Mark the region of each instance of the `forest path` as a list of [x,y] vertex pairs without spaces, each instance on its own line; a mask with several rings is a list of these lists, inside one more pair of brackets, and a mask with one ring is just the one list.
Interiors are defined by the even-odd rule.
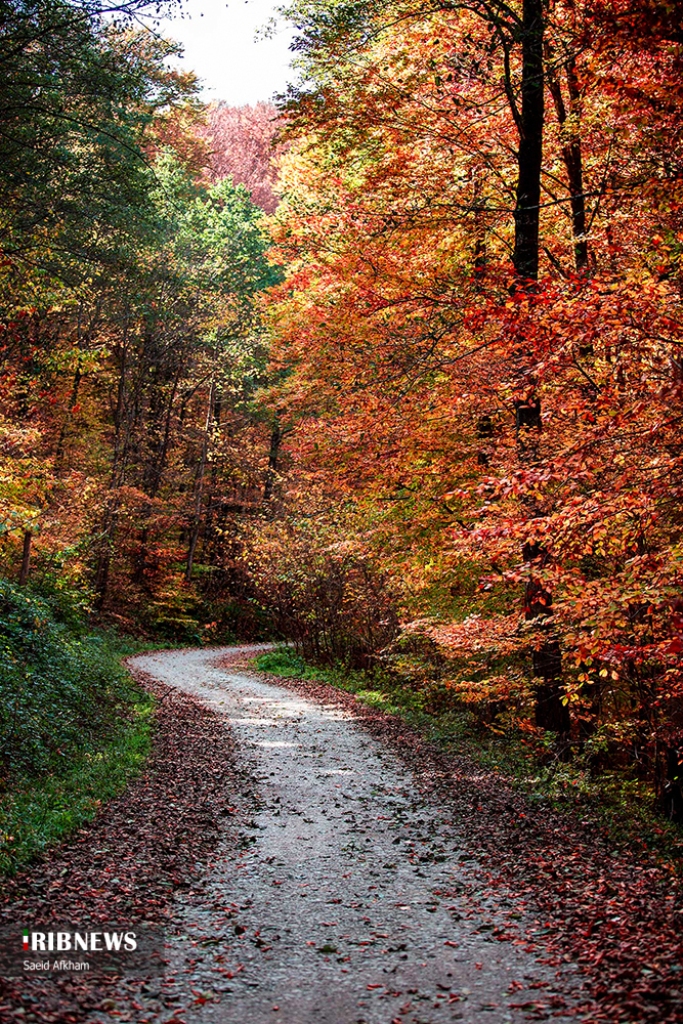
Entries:
[[[580,987],[568,969],[558,983],[555,968],[540,963],[519,943],[495,941],[496,927],[509,928],[510,905],[499,891],[491,897],[480,886],[476,903],[471,898],[476,861],[453,814],[420,789],[407,767],[338,706],[306,699],[251,672],[226,665],[227,655],[249,655],[255,648],[159,652],[132,658],[131,668],[197,698],[222,716],[236,737],[244,792],[235,798],[237,809],[198,889],[178,898],[174,918],[177,934],[171,937],[172,996],[193,1024],[440,1024],[453,1021],[502,1023],[535,1019],[568,1020],[572,1013],[560,994]],[[153,983],[142,997],[152,1011],[157,992]]]

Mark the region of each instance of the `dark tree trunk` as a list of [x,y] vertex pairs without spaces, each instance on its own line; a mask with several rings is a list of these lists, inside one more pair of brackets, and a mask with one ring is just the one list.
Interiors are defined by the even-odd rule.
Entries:
[[[562,146],[562,157],[566,168],[572,215],[572,232],[574,241],[575,265],[578,273],[585,273],[588,268],[588,242],[586,236],[586,212],[584,190],[581,140],[573,126],[570,136]],[[564,101],[560,78],[555,70],[550,70],[547,76],[549,88],[554,104],[560,126],[565,132],[569,114],[572,116],[572,125],[575,124],[580,112],[580,91],[576,71],[575,62],[572,57],[566,64],[567,88],[569,99],[569,112]]]
[[[524,0],[521,31],[522,57],[521,107],[517,121],[520,137],[515,215],[515,236],[513,263],[516,273],[523,283],[537,280],[539,271],[541,177],[543,153],[544,105],[544,21],[543,0]],[[562,735],[569,732],[569,715],[567,706],[562,704],[562,662],[559,642],[551,635],[549,623],[541,628],[549,634],[532,656],[534,677],[541,680],[536,691],[536,722],[540,726]],[[515,401],[515,420],[521,459],[528,461],[536,457],[536,444],[533,435],[542,429],[540,398],[534,395]],[[552,596],[532,575],[525,591],[524,600],[526,620],[543,620],[551,615]],[[523,560],[542,566],[548,562],[548,554],[539,544],[525,544],[522,554]]]
[[477,171],[473,185],[474,236],[473,268],[474,274],[474,286],[477,291],[481,290],[486,269],[487,258],[486,253],[486,234],[484,217],[485,201],[482,197],[482,171]]
[[95,595],[94,605],[95,611],[101,611],[104,606],[106,600],[114,541],[116,536],[118,516],[118,504],[115,500],[106,517],[96,564],[93,587]]
[[519,121],[520,143],[518,153],[518,176],[515,213],[515,235],[513,264],[519,277],[525,280],[537,280],[539,265],[539,229],[544,116],[544,31],[543,0],[524,0],[521,32],[522,60],[521,107]]
[[[568,704],[563,703],[564,693],[562,682],[562,657],[559,642],[552,634],[552,625],[543,621],[552,615],[552,595],[540,581],[531,576],[525,590],[525,618],[529,621],[535,621],[547,636],[532,654],[532,667],[534,678],[542,681],[536,685],[535,719],[537,726],[567,737],[571,726]],[[537,542],[524,544],[523,561],[542,567],[549,564],[550,559],[547,551]]]
[[569,735],[571,722],[568,704],[563,702],[564,694],[562,683],[562,658],[559,643],[555,640],[547,640],[538,651],[533,651],[533,671],[535,677],[544,680],[537,686],[536,693],[535,719],[538,726],[561,736]]
[[72,424],[72,420],[73,416],[72,411],[78,400],[79,390],[82,377],[80,356],[74,376],[67,412],[61,428],[59,437],[55,453],[55,463],[56,467],[60,466],[63,458],[68,434]]
[[264,500],[268,500],[271,498],[276,477],[279,451],[282,437],[279,421],[276,419],[273,425],[271,434],[269,456],[264,488]]
[[198,466],[195,485],[195,498],[194,513],[190,531],[185,576],[185,580],[189,583],[192,578],[196,550],[201,530],[206,468],[209,450],[211,427],[214,415],[214,406],[216,391],[215,383],[212,383],[209,396],[209,400],[200,459]]
[[29,529],[24,532],[22,562],[19,580],[19,585],[24,586],[27,582],[29,573],[32,538],[32,533]]
[[662,795],[663,811],[672,822],[679,824],[683,823],[683,737],[679,737],[679,742],[670,743],[665,749],[665,777]]

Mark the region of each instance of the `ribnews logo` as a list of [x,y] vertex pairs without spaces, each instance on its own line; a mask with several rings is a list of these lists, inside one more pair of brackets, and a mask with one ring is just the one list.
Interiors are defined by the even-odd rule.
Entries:
[[152,974],[161,972],[165,963],[163,956],[165,945],[163,933],[153,926],[143,925],[135,928],[127,927],[38,927],[18,929],[5,929],[0,932],[0,976],[15,977],[28,974],[50,974],[68,972],[117,974],[122,975]]
[[23,949],[27,952],[77,951],[88,952],[118,952],[122,950],[129,952],[136,950],[138,946],[136,933],[131,931],[123,932],[60,932],[45,932],[39,931],[29,932],[26,928],[23,932]]

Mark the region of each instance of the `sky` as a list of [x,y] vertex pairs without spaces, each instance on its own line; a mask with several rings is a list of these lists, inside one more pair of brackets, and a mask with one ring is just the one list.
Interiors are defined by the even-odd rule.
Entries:
[[161,33],[182,43],[185,48],[185,56],[181,63],[182,68],[194,71],[203,82],[203,99],[207,101],[222,99],[233,105],[252,104],[260,100],[269,100],[275,92],[283,91],[288,81],[294,77],[289,67],[291,56],[288,49],[292,31],[280,24],[274,38],[256,40],[257,31],[267,24],[279,5],[272,0],[184,0],[182,14],[162,20],[159,27]]

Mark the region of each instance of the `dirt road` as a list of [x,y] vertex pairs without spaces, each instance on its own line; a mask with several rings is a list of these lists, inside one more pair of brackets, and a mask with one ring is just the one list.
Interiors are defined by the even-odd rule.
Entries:
[[[493,900],[480,890],[472,902],[477,853],[467,849],[456,821],[420,791],[405,765],[337,707],[309,700],[247,672],[219,666],[227,651],[190,650],[143,655],[132,660],[131,667],[205,702],[235,734],[245,787],[236,798],[236,812],[199,889],[177,902],[169,976],[164,985],[165,1006],[176,1004],[188,1024],[440,1024],[453,1021],[501,1023],[534,1019],[567,1020],[577,982],[569,964],[558,981],[555,968],[538,962],[521,941],[497,941],[509,926],[510,908],[499,891]],[[155,1015],[160,985],[151,981],[141,996],[145,1017]]]

